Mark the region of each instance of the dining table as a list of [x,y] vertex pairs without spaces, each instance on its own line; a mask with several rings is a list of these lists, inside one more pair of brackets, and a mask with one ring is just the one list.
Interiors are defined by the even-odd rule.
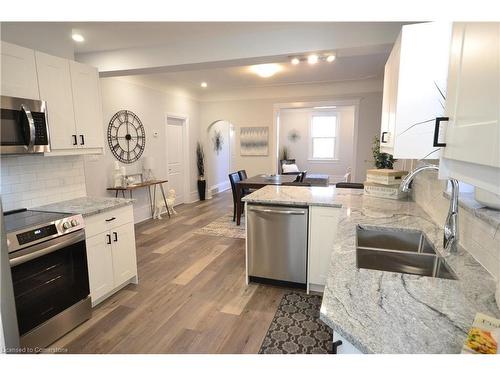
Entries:
[[259,189],[268,185],[281,185],[285,183],[290,183],[295,181],[298,175],[267,175],[261,174],[236,182],[236,224],[239,226],[241,222],[241,216],[243,209],[243,205],[241,200],[243,196],[243,192],[246,190],[255,189],[253,190]]

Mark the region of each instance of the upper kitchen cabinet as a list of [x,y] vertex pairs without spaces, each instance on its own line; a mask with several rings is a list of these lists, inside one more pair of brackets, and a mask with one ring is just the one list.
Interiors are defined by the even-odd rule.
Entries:
[[102,108],[98,72],[96,68],[73,61],[70,61],[70,72],[72,85],[73,101],[78,140],[78,145],[88,149],[104,149],[103,125]]
[[446,146],[443,150],[440,165],[440,178],[451,177],[468,183],[492,193],[500,195],[500,23],[455,23],[453,27],[448,82],[448,96],[446,104],[446,115],[449,119],[445,137]]
[[45,54],[37,51],[35,55],[36,57],[36,65],[39,83],[40,97],[47,102],[47,107],[50,130],[51,142],[52,150],[71,150],[77,148],[77,132],[75,122],[69,60]]
[[444,115],[451,29],[451,24],[431,22],[404,26],[395,44],[385,67],[381,131],[380,139],[381,143],[381,151],[391,154],[396,158],[409,159],[438,159],[437,152],[439,148],[434,146],[434,132],[436,118]]
[[34,50],[8,43],[2,41],[0,45],[1,49],[1,95],[32,99],[36,100],[40,99],[35,61],[35,52]]

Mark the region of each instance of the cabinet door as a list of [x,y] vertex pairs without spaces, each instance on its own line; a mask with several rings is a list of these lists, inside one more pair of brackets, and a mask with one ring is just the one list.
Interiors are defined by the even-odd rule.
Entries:
[[327,274],[330,267],[330,258],[336,237],[338,222],[340,212],[340,208],[322,207],[318,207],[312,206],[310,210],[309,237],[310,235],[309,250],[309,283],[320,285],[325,285]]
[[87,256],[89,275],[91,298],[93,303],[109,292],[114,288],[112,248],[109,243],[111,238],[109,233],[106,232],[86,239],[87,252]]
[[75,114],[76,127],[78,134],[78,145],[82,148],[104,148],[102,111],[100,94],[98,73],[96,68],[72,61],[70,61],[70,68],[73,96],[73,102]]
[[114,278],[114,283],[115,287],[123,283],[133,277],[137,275],[137,265],[134,228],[133,223],[128,223],[112,229],[111,231],[112,239],[113,268]]
[[37,51],[35,54],[41,99],[47,102],[51,144],[52,150],[71,149],[75,148],[76,132],[71,83],[69,64],[69,60],[45,54]]
[[500,99],[499,91],[500,71],[499,50],[500,28],[499,23],[456,23],[453,28],[452,45],[450,63],[450,72],[448,84],[448,100],[446,106],[446,111],[449,121],[446,133],[446,146],[443,153],[443,158],[497,168],[500,168],[500,139],[499,107]]
[[34,50],[29,49],[5,42],[1,42],[0,48],[1,58],[1,95],[33,99],[39,99],[38,83],[36,70]]

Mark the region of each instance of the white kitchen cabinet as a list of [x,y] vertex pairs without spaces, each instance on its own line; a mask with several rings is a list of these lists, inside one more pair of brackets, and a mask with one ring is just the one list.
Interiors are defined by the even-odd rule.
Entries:
[[326,282],[328,271],[330,267],[330,258],[337,235],[338,222],[341,209],[332,207],[311,206],[309,210],[309,223],[308,266],[308,289],[315,291],[322,291]]
[[36,51],[36,66],[38,77],[40,95],[41,99],[47,102],[48,117],[50,130],[50,140],[52,150],[65,150],[77,148],[77,132],[74,112],[69,60]]
[[35,60],[35,50],[29,49],[2,41],[0,45],[1,61],[1,95],[40,100]]
[[500,23],[454,23],[449,68],[448,93],[445,115],[449,118],[445,138],[446,146],[443,150],[440,165],[440,178],[454,178],[481,188],[491,193],[500,194]]
[[342,343],[341,344],[337,346],[337,353],[335,354],[363,354],[360,350],[347,340],[341,335],[336,331],[333,331],[333,341],[334,343],[338,341],[339,339]]
[[137,283],[137,267],[133,213],[132,205],[86,218],[86,234],[87,256],[92,306],[96,305],[129,283]]
[[83,64],[74,61],[70,61],[70,71],[71,77],[74,109],[78,140],[78,144],[81,148],[90,149],[104,149],[103,125],[102,108],[99,81],[98,72],[96,68]]
[[447,23],[431,22],[403,26],[385,67],[383,102],[381,122],[381,151],[391,154],[396,158],[405,159],[420,159],[424,158],[437,159],[439,147],[434,146],[434,137],[435,121],[437,117],[442,117],[444,112],[451,29],[451,24]]

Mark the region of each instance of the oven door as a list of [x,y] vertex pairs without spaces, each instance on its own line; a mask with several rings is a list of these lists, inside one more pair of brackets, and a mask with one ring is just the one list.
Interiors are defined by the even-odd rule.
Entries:
[[10,260],[19,331],[20,335],[24,335],[36,327],[89,296],[89,283],[84,229],[33,246],[10,254]]
[[13,154],[50,152],[49,134],[47,125],[46,106],[45,102],[35,100],[1,96],[0,117],[0,130],[1,154]]

